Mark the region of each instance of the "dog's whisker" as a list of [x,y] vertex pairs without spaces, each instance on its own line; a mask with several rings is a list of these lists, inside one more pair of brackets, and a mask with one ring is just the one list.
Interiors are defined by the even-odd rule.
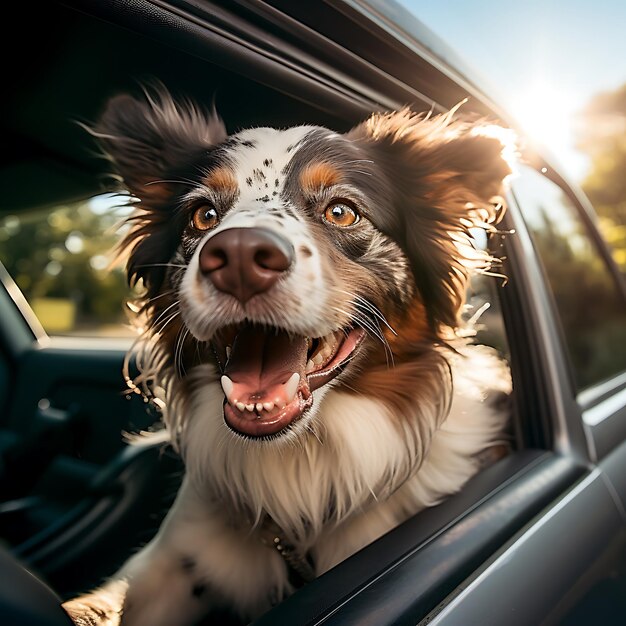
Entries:
[[349,168],[351,172],[360,174],[368,176],[372,176],[374,175],[373,172],[368,172],[366,171],[353,168]]
[[356,322],[360,326],[364,327],[364,330],[369,331],[379,340],[384,343],[386,339],[377,330],[370,319],[364,316],[359,314],[359,312],[351,312],[336,306],[331,307],[337,312],[348,318],[352,322]]
[[321,439],[316,431],[312,426],[311,424],[307,424],[306,427],[307,432],[308,432],[317,439],[317,440],[322,447],[324,445]]
[[197,181],[192,180],[183,178],[184,179],[159,179],[147,182],[144,186],[150,186],[156,184],[167,183],[180,184],[188,186],[191,185],[197,185]]
[[164,320],[159,327],[155,327],[155,332],[160,335],[162,335],[169,324],[170,324],[180,315],[180,311],[176,311]]
[[364,297],[357,293],[355,293],[341,289],[337,289],[342,293],[358,301],[365,308],[369,311],[376,317],[380,319],[383,323],[393,334],[397,335],[397,333],[393,327],[389,323],[386,318],[380,310],[370,301]]
[[[368,317],[366,313],[371,312],[374,317],[371,321],[375,324],[382,334],[383,332],[380,326],[381,321],[393,334],[397,336],[397,332],[393,329],[381,315],[377,315],[376,312],[360,306],[357,301],[356,307],[358,311]],[[362,309],[365,308],[365,310]]]
[[334,310],[361,326],[369,335],[381,342],[385,350],[385,355],[387,367],[393,367],[395,363],[392,350],[387,340],[381,330],[379,326],[374,324],[372,320],[357,313],[359,312],[350,312],[336,306],[332,306]]
[[174,368],[179,377],[182,378],[185,374],[183,365],[181,361],[181,358],[184,341],[189,333],[189,330],[182,325],[177,334],[175,343],[174,352],[173,362]]
[[353,160],[347,160],[343,162],[347,164],[356,163],[374,163],[374,161],[370,159],[355,159]]
[[362,397],[367,397],[367,396],[363,391],[359,390],[345,381],[346,380],[342,380],[341,382],[341,386],[346,388],[353,392],[353,393]]
[[159,325],[160,320],[174,307],[180,304],[180,300],[177,299],[163,310],[152,323],[155,327]]
[[397,332],[389,323],[386,318],[379,309],[370,302],[364,299],[357,295],[358,302],[361,302],[366,309],[368,310],[384,324],[393,334],[397,336]]
[[155,296],[151,298],[148,298],[143,301],[146,305],[153,302],[164,297],[174,295],[175,291],[173,290],[168,290]]
[[388,366],[390,357],[393,364],[393,353],[389,344],[378,324],[374,320],[354,312],[351,319],[361,326],[372,336],[380,341],[384,347]]
[[145,268],[162,267],[167,267],[174,268],[187,269],[188,266],[183,264],[163,263],[154,263],[152,264],[147,264],[137,265],[136,267],[141,269]]
[[[359,309],[357,304],[358,315],[354,316],[355,321],[366,328],[366,330],[370,330],[373,335],[378,339],[379,339],[385,348],[385,354],[388,367],[393,367],[395,364],[393,352],[386,337],[385,337],[380,325],[378,316],[372,319],[362,314],[364,312]],[[396,334],[394,330],[387,324],[387,325],[395,335]]]
[[202,361],[202,356],[200,350],[200,344],[205,342],[201,342],[194,336],[193,335],[193,339],[195,342],[195,349],[198,362],[199,363],[203,362]]
[[383,314],[373,303],[362,296],[356,293],[341,289],[338,289],[338,291],[348,296],[352,299],[356,300],[355,305],[359,308],[364,308],[387,326],[392,333],[397,334],[395,330],[391,326]]

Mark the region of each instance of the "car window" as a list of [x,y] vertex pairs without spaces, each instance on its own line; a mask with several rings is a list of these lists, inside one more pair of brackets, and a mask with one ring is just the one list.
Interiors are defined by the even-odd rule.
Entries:
[[472,343],[486,345],[495,348],[501,357],[508,361],[510,356],[500,301],[500,291],[505,283],[505,277],[499,273],[500,267],[499,258],[502,254],[497,243],[490,245],[488,235],[484,230],[477,228],[472,230],[472,244],[476,249],[484,251],[489,250],[495,260],[488,272],[478,272],[472,275],[466,294],[466,301],[462,318],[465,323],[460,332],[471,337]]
[[554,298],[578,391],[582,390],[626,370],[626,310],[615,279],[589,234],[573,202],[560,187],[531,168],[524,167],[512,183],[513,193],[521,208],[535,246],[541,260]]
[[127,209],[118,207],[121,198],[112,194],[105,194],[44,210],[10,214],[0,219],[0,259],[25,296],[45,330],[51,335],[106,336],[118,337],[131,335],[124,312],[124,302],[129,296],[129,290],[121,268],[110,269],[111,252],[118,237],[115,227]]

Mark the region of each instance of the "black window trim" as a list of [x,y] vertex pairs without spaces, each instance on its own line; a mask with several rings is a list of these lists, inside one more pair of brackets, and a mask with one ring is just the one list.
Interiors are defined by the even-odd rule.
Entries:
[[520,301],[511,313],[517,317],[518,324],[525,325],[524,339],[517,338],[515,330],[506,333],[510,336],[511,352],[516,343],[521,353],[527,355],[528,361],[517,366],[533,369],[534,383],[528,386],[530,393],[542,400],[542,414],[532,416],[535,420],[542,416],[552,428],[553,440],[550,447],[561,454],[570,455],[584,463],[588,463],[591,457],[588,439],[582,423],[580,408],[575,399],[575,390],[568,357],[561,336],[560,325],[543,269],[536,254],[533,242],[523,217],[523,211],[514,195],[511,191],[507,196],[508,208],[504,228],[514,232],[507,239],[505,274],[511,274],[510,287],[518,293]]

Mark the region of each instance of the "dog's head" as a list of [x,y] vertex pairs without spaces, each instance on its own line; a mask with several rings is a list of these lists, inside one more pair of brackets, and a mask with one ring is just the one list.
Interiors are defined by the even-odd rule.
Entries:
[[[468,275],[467,242],[470,227],[495,221],[497,210],[493,202],[509,169],[502,156],[503,145],[483,125],[454,121],[452,115],[428,117],[405,111],[375,115],[345,135],[312,125],[286,129],[254,128],[228,136],[216,113],[205,115],[189,103],[175,103],[168,95],[158,94],[141,101],[124,95],[110,101],[95,132],[131,194],[140,200],[124,240],[131,283],[141,281],[146,292],[142,305],[149,335],[159,350],[161,366],[180,381],[195,364],[210,362],[216,365],[224,394],[224,419],[231,430],[250,438],[265,438],[299,430],[315,414],[310,409],[332,383],[348,385],[363,369],[401,363],[433,347],[457,323]],[[488,262],[474,253],[472,261]]]

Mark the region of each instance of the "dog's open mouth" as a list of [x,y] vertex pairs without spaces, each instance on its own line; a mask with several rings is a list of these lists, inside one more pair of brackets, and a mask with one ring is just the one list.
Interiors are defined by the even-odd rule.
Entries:
[[338,375],[362,342],[366,332],[360,328],[348,328],[317,338],[312,338],[291,334],[285,330],[245,323],[237,326],[230,326],[219,331],[212,341],[223,374],[221,382],[225,397],[224,408],[225,422],[236,432],[251,437],[262,437],[275,435],[300,418],[313,403],[312,392],[327,383]]

